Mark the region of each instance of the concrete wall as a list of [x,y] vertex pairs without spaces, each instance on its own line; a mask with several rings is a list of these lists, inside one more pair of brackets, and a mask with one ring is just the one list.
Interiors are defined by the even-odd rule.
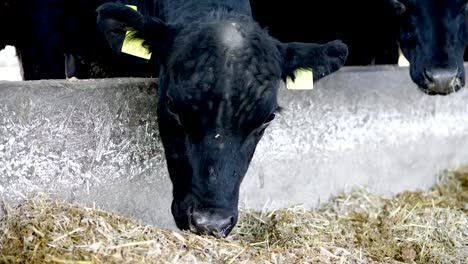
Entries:
[[[260,209],[265,206],[271,208],[286,206],[292,203],[304,203],[310,206],[318,206],[332,195],[359,185],[368,185],[374,192],[390,195],[400,191],[430,187],[441,170],[468,162],[468,90],[448,96],[429,96],[419,91],[409,79],[407,68],[378,66],[372,67],[347,67],[317,83],[314,91],[291,91],[281,88],[279,102],[285,109],[267,130],[255,153],[251,166],[241,187],[241,205]],[[174,228],[170,211],[171,189],[156,122],[157,82],[149,79],[108,79],[106,80],[0,82],[0,198],[13,204],[38,191],[52,192],[67,200],[97,205],[163,227]]]

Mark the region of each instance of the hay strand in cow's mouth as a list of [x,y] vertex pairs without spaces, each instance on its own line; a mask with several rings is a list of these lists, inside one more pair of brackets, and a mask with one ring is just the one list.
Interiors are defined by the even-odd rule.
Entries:
[[239,223],[228,238],[222,239],[160,229],[95,208],[89,208],[54,200],[44,194],[40,194],[14,208],[3,205],[5,216],[0,222],[0,263],[168,263],[213,263],[394,263],[398,262],[413,263],[462,263],[468,259],[468,167],[442,174],[435,186],[428,190],[404,192],[393,197],[384,197],[373,194],[365,188],[356,189],[349,193],[339,195],[319,209],[308,209],[300,205],[269,211],[241,210]]

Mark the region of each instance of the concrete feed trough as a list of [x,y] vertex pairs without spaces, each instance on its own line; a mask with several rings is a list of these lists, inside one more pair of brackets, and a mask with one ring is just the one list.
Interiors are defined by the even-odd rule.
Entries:
[[[314,91],[291,91],[281,88],[279,102],[285,109],[267,130],[257,149],[248,172],[241,187],[241,205],[254,208],[276,208],[298,203],[316,206],[333,195],[360,185],[367,185],[373,191],[380,194],[394,194],[401,191],[432,186],[438,173],[445,169],[468,163],[468,89],[448,96],[429,96],[419,91],[409,79],[408,69],[390,66],[346,67],[317,83]],[[89,204],[95,202],[97,206],[162,227],[175,228],[170,211],[172,187],[168,176],[156,122],[157,86],[155,79],[108,79],[104,80],[0,82],[0,198],[12,205],[39,191],[53,192],[64,199]]]

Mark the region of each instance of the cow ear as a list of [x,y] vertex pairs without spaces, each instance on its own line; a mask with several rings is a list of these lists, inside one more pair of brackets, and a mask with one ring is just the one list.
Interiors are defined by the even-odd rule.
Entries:
[[142,45],[150,52],[154,51],[161,45],[161,41],[167,36],[171,28],[158,18],[144,16],[130,7],[120,3],[113,3],[109,2],[101,5],[96,9],[97,15],[97,24],[99,29],[113,50],[119,54],[122,52],[122,46],[129,33],[131,33],[131,39],[142,39]]
[[338,70],[345,64],[348,54],[348,48],[346,44],[339,40],[335,40],[324,44],[304,43],[293,42],[281,44],[280,51],[283,57],[282,73],[282,77],[285,82],[289,78],[295,81],[297,70],[307,70],[312,71],[314,82]]

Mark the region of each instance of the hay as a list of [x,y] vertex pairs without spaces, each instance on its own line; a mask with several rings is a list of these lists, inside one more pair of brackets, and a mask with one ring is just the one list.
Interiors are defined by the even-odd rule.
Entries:
[[228,238],[221,239],[155,228],[97,209],[56,201],[42,194],[26,201],[14,209],[4,206],[7,215],[0,221],[0,263],[222,263],[435,263],[467,263],[468,255],[468,168],[442,174],[434,187],[429,190],[402,193],[393,197],[382,197],[371,193],[365,188],[356,189],[350,193],[337,196],[320,209],[308,209],[300,205],[278,210],[261,212],[241,209],[239,224]]

